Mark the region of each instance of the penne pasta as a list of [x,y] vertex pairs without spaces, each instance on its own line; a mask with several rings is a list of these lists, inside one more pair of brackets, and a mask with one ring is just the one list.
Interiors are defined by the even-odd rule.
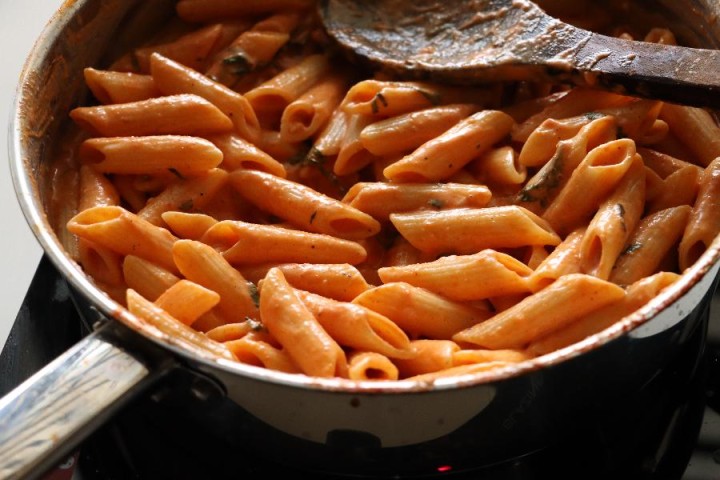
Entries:
[[655,272],[665,257],[681,238],[688,222],[692,210],[690,206],[684,205],[659,211],[644,217],[640,222],[626,244],[625,248],[613,267],[609,280],[620,285],[628,285]]
[[160,266],[172,272],[177,272],[172,256],[173,243],[177,240],[168,230],[152,224],[119,206],[98,206],[81,211],[69,221],[67,227],[70,232],[92,242],[122,255],[135,255],[150,261],[155,262]]
[[451,208],[474,207],[484,207],[490,202],[491,192],[487,187],[480,185],[467,185],[455,183],[433,184],[394,184],[378,182],[357,182],[348,191],[343,198],[343,202],[367,214],[380,221],[387,221],[392,213],[410,212],[427,210],[436,211]]
[[593,334],[597,333],[609,327],[647,303],[666,287],[672,284],[679,278],[678,274],[667,272],[660,272],[644,278],[628,286],[626,293],[621,299],[597,310],[560,329],[553,332],[531,343],[526,350],[530,355],[537,356],[543,355],[578,342]]
[[460,344],[470,344],[491,349],[521,349],[531,342],[563,327],[604,306],[622,299],[625,294],[624,290],[615,284],[588,275],[575,273],[564,275],[556,281],[538,292],[525,298],[515,305],[486,320],[453,335],[452,339]]
[[153,303],[168,313],[176,319],[185,325],[192,326],[196,320],[204,314],[208,312],[219,303],[220,297],[218,293],[208,289],[188,280],[183,279],[175,283],[161,294]]
[[223,345],[212,340],[182,323],[131,289],[127,293],[127,302],[129,311],[148,324],[163,333],[168,342],[180,344],[193,351],[215,358],[222,358],[235,361],[235,356]]
[[363,128],[360,135],[360,140],[364,148],[372,154],[378,156],[384,156],[398,154],[414,150],[426,142],[436,137],[451,128],[461,120],[478,110],[478,106],[471,104],[452,104],[427,108],[375,121]]
[[330,299],[313,293],[297,290],[296,293],[318,322],[329,335],[342,346],[358,350],[375,352],[391,358],[403,358],[409,356],[410,341],[405,332],[389,319],[372,310],[355,303],[345,302]]
[[453,334],[490,317],[491,313],[487,309],[479,308],[460,302],[454,302],[420,287],[416,287],[403,282],[392,282],[369,289],[356,297],[353,302],[376,312],[388,318],[409,334],[410,338],[450,339]]
[[260,311],[263,323],[270,333],[283,347],[291,358],[305,374],[318,377],[347,377],[347,360],[345,354],[338,344],[329,336],[288,283],[279,269],[271,269],[261,284],[260,293]]
[[80,158],[99,172],[117,174],[154,174],[171,172],[181,177],[202,174],[222,163],[222,152],[211,143],[201,138],[188,136],[163,135],[161,136],[147,136],[91,138],[82,143],[79,153]]
[[75,108],[70,113],[70,117],[83,128],[95,136],[116,137],[160,135],[192,135],[202,136],[207,134],[233,131],[233,124],[229,117],[212,104],[203,98],[193,94],[179,94],[125,103]]
[[512,117],[500,111],[494,110],[482,110],[462,120],[441,135],[425,143],[412,152],[384,169],[383,174],[392,181],[401,182],[430,182],[444,180],[456,173],[474,158],[487,150],[508,135],[514,123]]
[[528,266],[507,254],[488,249],[475,254],[458,256],[454,255],[442,257],[432,262],[420,263],[404,266],[386,267],[378,269],[378,274],[383,283],[403,282],[429,290],[452,300],[461,301],[479,300],[497,296],[517,294],[529,291],[528,279],[533,272]]
[[149,75],[129,72],[120,72],[108,70],[100,70],[88,67],[83,71],[86,84],[96,99],[102,104],[119,104],[146,100],[161,96],[160,92],[155,85],[153,78]]
[[557,245],[562,241],[546,221],[524,208],[513,206],[478,208],[458,208],[440,212],[435,211],[391,214],[390,219],[392,223],[406,240],[421,251],[428,253],[440,254],[444,253],[471,254],[490,248],[510,248],[531,245]]
[[259,135],[260,125],[252,107],[246,98],[236,92],[190,68],[184,66],[158,53],[153,53],[150,58],[150,72],[157,87],[164,95],[193,94],[204,98],[217,107],[232,120],[238,134],[248,139],[256,139]]
[[399,376],[398,369],[394,363],[385,356],[376,352],[353,352],[348,359],[348,378],[352,380],[365,381],[369,380],[384,381],[398,380]]
[[204,175],[178,181],[170,185],[157,195],[136,213],[139,217],[155,225],[166,226],[162,216],[165,212],[174,211],[186,212],[201,211],[210,202],[222,187],[226,184],[228,175],[226,171],[216,168],[210,170]]
[[612,193],[601,205],[586,229],[580,245],[580,267],[582,272],[590,274],[602,279],[608,279],[617,259],[623,250],[629,237],[635,229],[643,214],[645,206],[645,171],[642,160],[636,156],[623,178]]
[[173,258],[179,270],[185,278],[219,294],[220,300],[216,308],[225,323],[234,323],[248,318],[253,319],[258,319],[258,307],[256,303],[256,287],[245,280],[240,273],[236,270],[217,252],[213,248],[198,241],[190,240],[179,240],[173,245],[172,252]]
[[314,293],[329,298],[341,301],[351,301],[358,295],[371,287],[357,268],[349,264],[282,263],[269,264],[253,265],[245,267],[241,265],[240,270],[244,277],[253,282],[257,283],[266,275],[270,268],[276,267],[281,270],[288,282],[297,289]]
[[351,206],[322,194],[304,185],[258,171],[236,170],[230,176],[230,181],[242,196],[263,210],[286,220],[308,231],[335,236],[346,239],[357,240],[373,236],[379,232],[381,226],[374,218]]
[[578,227],[594,214],[599,205],[614,188],[625,174],[637,156],[634,142],[627,139],[621,139],[606,143],[591,150],[574,171],[566,183],[544,212],[542,216],[553,228],[557,232],[562,235],[566,234]]
[[700,258],[720,232],[720,159],[714,159],[701,176],[697,199],[694,203],[679,245],[679,266],[681,270],[687,269]]
[[366,260],[367,252],[359,243],[326,235],[306,232],[270,225],[258,225],[245,222],[228,220],[219,222],[208,229],[200,240],[205,244],[212,246],[222,252],[223,257],[233,265],[240,265],[270,263],[345,263],[356,265]]

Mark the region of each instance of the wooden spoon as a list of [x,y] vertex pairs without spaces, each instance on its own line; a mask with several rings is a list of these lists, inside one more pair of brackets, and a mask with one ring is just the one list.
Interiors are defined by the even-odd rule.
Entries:
[[322,0],[319,10],[327,31],[339,44],[374,66],[406,78],[465,84],[502,80],[554,81],[609,90],[625,94],[696,106],[720,107],[720,51],[658,44],[609,37],[575,27],[550,16],[529,0]]

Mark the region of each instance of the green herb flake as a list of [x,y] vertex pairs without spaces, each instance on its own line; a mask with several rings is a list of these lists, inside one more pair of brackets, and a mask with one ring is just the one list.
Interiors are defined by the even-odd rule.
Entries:
[[442,100],[441,96],[438,92],[434,92],[428,91],[418,88],[417,91],[424,97],[425,97],[432,106],[436,106],[440,105]]
[[628,255],[633,253],[637,251],[642,248],[642,244],[638,243],[631,243],[622,253],[622,255]]
[[253,283],[251,282],[247,282],[249,292],[250,296],[254,303],[256,307],[259,307],[260,296],[259,293],[257,286]]
[[373,114],[377,114],[379,112],[380,108],[379,102],[380,104],[381,102],[383,106],[386,107],[388,106],[388,102],[384,95],[380,92],[378,92],[375,96],[371,102],[371,110]]
[[606,116],[606,114],[599,112],[589,112],[584,114],[584,117],[590,121],[593,121],[602,118]]
[[444,204],[445,203],[441,200],[437,199],[432,199],[428,200],[427,204],[434,208],[439,209],[443,208]]
[[187,212],[191,211],[193,209],[194,205],[193,199],[187,199],[177,207],[180,211]]
[[244,74],[252,71],[253,67],[245,55],[238,53],[227,57],[222,60],[223,66],[233,74],[238,75]]
[[250,328],[253,332],[262,332],[266,331],[266,329],[262,322],[259,321],[248,317],[246,317],[245,322],[247,322]]
[[179,179],[184,180],[185,178],[182,173],[175,168],[174,167],[170,167],[169,169],[168,167],[168,171],[179,178]]

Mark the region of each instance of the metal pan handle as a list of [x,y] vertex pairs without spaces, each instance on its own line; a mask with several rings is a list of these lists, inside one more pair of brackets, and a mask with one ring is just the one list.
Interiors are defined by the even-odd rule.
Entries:
[[70,349],[32,376],[0,400],[0,478],[7,480],[36,478],[64,458],[86,437],[129,401],[168,371],[172,362],[167,359],[158,361],[150,357],[141,359],[129,353],[118,345],[125,343],[120,339],[127,334],[124,327],[116,322],[106,322],[99,329],[85,337]]

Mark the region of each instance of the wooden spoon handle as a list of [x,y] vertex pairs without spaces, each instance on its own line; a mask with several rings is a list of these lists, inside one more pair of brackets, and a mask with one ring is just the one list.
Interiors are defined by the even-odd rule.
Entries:
[[720,107],[720,50],[709,50],[633,41],[593,34],[583,46],[577,50],[574,59],[575,67],[581,74],[576,83],[592,86],[612,87],[612,89],[626,94],[659,99],[675,103],[711,107]]

